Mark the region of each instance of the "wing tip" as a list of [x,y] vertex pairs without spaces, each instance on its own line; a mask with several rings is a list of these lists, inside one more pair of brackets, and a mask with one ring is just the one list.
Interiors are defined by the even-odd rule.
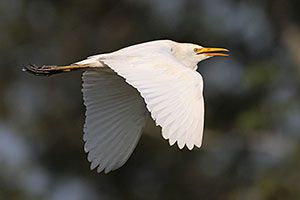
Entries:
[[179,140],[174,140],[170,138],[166,137],[163,134],[163,138],[167,140],[168,140],[170,146],[173,146],[176,142],[177,144],[177,145],[180,150],[184,149],[184,147],[187,147],[188,150],[193,150],[194,148],[195,147],[200,148],[202,145],[202,139],[199,143],[199,141],[188,143],[190,142],[183,142]]
[[[194,148],[195,147],[200,148],[202,145],[201,141],[200,143],[189,143],[181,142],[177,140],[173,141],[169,139],[169,145],[172,146],[176,143],[177,143],[178,148],[181,150],[185,148],[185,147],[189,150],[193,150]],[[166,139],[168,139],[167,137]]]
[[89,162],[91,162],[90,166],[90,170],[92,171],[96,169],[97,173],[99,173],[99,174],[103,172],[106,174],[107,174],[112,171],[114,170],[110,167],[106,166],[104,166],[102,165],[94,161],[95,162],[91,161]]

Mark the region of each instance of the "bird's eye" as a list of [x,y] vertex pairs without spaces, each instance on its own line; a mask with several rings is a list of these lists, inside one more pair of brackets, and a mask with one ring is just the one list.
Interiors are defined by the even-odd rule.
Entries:
[[194,48],[194,52],[197,53],[198,49],[199,48]]

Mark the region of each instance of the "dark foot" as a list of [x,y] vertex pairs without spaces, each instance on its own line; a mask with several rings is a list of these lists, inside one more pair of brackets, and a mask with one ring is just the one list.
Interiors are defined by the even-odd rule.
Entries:
[[48,76],[59,73],[63,72],[64,71],[58,68],[56,67],[58,66],[39,66],[31,65],[27,65],[22,68],[22,71],[30,73],[35,75],[42,76]]

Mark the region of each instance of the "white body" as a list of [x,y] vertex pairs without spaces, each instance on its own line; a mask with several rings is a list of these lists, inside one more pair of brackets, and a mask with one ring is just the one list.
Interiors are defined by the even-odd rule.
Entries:
[[178,43],[168,40],[160,40],[132,46],[110,53],[93,56],[74,64],[87,64],[95,66],[95,70],[86,71],[83,75],[83,87],[84,103],[87,107],[84,131],[85,149],[88,154],[88,159],[91,163],[91,169],[97,168],[98,173],[105,169],[105,173],[118,168],[126,162],[133,151],[140,137],[147,120],[151,116],[155,123],[162,128],[162,136],[169,140],[170,146],[176,143],[181,150],[185,146],[192,150],[194,146],[201,147],[204,121],[203,81],[200,74],[196,71],[198,62],[209,57],[203,54],[196,55],[193,48],[203,48],[199,45]]

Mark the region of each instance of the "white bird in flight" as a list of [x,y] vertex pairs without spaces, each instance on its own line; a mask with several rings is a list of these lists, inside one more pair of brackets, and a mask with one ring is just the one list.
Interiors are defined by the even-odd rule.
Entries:
[[127,47],[114,52],[91,56],[86,59],[67,66],[36,66],[32,65],[24,67],[23,69],[36,75],[48,75],[82,69],[86,71],[82,75],[83,85],[83,97],[86,108],[86,115],[83,138],[85,142],[84,148],[88,155],[88,159],[91,163],[91,169],[97,168],[97,172],[103,171],[107,173],[120,167],[128,160],[139,140],[147,121],[151,117],[157,126],[160,126],[163,138],[168,139],[170,146],[176,143],[181,150],[185,145],[190,151],[195,146],[200,148],[202,141],[204,118],[203,78],[196,70],[198,62],[214,56],[228,56],[228,50],[223,48],[206,48],[192,43],[180,43],[169,40],[157,40]]

